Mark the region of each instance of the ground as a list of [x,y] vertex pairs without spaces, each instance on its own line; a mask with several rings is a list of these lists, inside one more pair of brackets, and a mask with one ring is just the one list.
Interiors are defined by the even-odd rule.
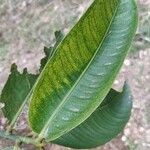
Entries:
[[[16,0],[1,0],[0,3],[0,89],[2,89],[8,77],[11,64],[15,62],[19,67],[20,72],[24,67],[28,67],[29,71],[34,73],[38,70],[40,63],[40,59],[44,56],[43,49],[44,46],[49,46],[54,43],[54,31],[59,30],[63,30],[66,34],[72,26],[76,21],[82,14],[91,2],[90,0],[85,1],[83,0],[37,0],[39,1],[27,0],[22,1]],[[120,89],[122,86],[124,81],[127,80],[131,87],[133,95],[133,106],[132,115],[130,120],[122,134],[111,142],[100,148],[98,150],[150,150],[150,78],[150,10],[150,0],[139,0],[137,1],[139,8],[139,27],[129,55],[125,61],[122,69],[119,75],[114,84],[114,88]],[[66,150],[67,148],[60,147],[56,145],[49,145],[46,149],[59,150]],[[8,141],[0,140],[0,149],[12,143]],[[23,118],[21,124],[18,128],[22,129],[26,128],[26,124]],[[5,119],[1,117],[0,120],[0,128],[2,131]],[[31,149],[34,150],[33,146]]]

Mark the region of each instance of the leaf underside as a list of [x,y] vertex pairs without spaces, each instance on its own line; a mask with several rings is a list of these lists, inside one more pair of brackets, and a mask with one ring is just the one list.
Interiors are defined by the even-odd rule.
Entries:
[[102,103],[96,110],[87,120],[71,131],[52,142],[53,143],[61,145],[68,147],[79,149],[85,149],[94,148],[101,145],[105,144],[116,136],[122,131],[129,119],[131,112],[132,104],[131,93],[128,86],[126,85],[125,85],[122,92],[120,93],[112,89],[110,91],[107,96]]
[[29,111],[29,122],[30,126],[34,132],[39,133],[39,139],[45,138],[49,141],[54,140],[73,129],[87,119],[101,103],[109,91],[115,78],[121,67],[126,56],[135,32],[137,24],[137,12],[135,2],[132,0],[95,0],[88,10],[58,46],[49,60],[38,79],[32,95]]

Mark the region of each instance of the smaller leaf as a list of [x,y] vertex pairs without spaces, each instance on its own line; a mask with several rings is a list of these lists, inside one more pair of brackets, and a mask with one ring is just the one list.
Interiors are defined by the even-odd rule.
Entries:
[[45,57],[41,60],[40,73],[42,71],[48,60],[53,54],[56,48],[62,40],[64,36],[62,32],[60,31],[56,31],[55,33],[55,37],[56,41],[54,45],[54,47],[48,47],[50,48],[44,47],[44,49]]
[[116,136],[122,131],[129,119],[131,113],[132,103],[131,97],[131,93],[128,86],[125,83],[125,85],[122,92],[120,93],[112,89],[107,96],[103,102],[93,114],[84,122],[74,129],[68,133],[53,141],[53,143],[59,144],[68,147],[82,149],[90,148],[94,148],[98,146],[102,145],[106,143]]
[[[36,74],[36,75],[28,73],[27,68],[25,68],[22,74],[17,70],[17,68],[16,64],[13,64],[11,67],[11,74],[10,74],[6,83],[2,91],[0,99],[0,103],[4,104],[5,106],[2,110],[4,114],[4,115],[8,120],[11,127],[15,122],[22,110],[28,99],[28,95],[29,97],[33,86],[37,79],[39,75],[40,74]],[[54,47],[46,48],[45,46],[44,49],[45,56],[41,61],[41,66],[39,70],[41,72],[48,60],[52,55],[54,51],[57,46],[61,41],[63,37],[63,35],[61,31],[56,31],[55,34],[56,41]],[[0,108],[1,110],[1,106],[0,104]]]
[[56,49],[56,48],[60,43],[63,39],[64,38],[64,34],[60,31],[56,31],[55,34],[56,42],[54,46],[54,49]]
[[0,101],[2,103],[4,103],[5,107],[3,108],[2,109],[5,117],[8,119],[9,123],[11,123],[16,115],[20,109],[21,106],[26,98],[26,97],[30,91],[33,85],[37,78],[37,75],[29,74],[25,68],[22,74],[17,70],[17,67],[14,63],[11,67],[11,74],[10,74],[6,83],[3,89],[1,94]]
[[53,47],[47,48],[48,47],[44,47],[44,50],[45,56],[41,61],[41,65],[39,71],[40,69],[40,73],[42,71],[48,60],[51,55],[52,55]]

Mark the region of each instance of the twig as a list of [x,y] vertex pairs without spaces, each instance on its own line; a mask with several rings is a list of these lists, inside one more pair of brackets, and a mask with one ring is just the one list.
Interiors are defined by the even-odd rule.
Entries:
[[21,136],[17,135],[8,134],[7,132],[1,131],[0,132],[0,137],[3,138],[13,141],[21,142],[27,144],[32,144],[36,146],[37,147],[44,147],[45,145],[45,143],[41,142],[39,142],[31,138]]

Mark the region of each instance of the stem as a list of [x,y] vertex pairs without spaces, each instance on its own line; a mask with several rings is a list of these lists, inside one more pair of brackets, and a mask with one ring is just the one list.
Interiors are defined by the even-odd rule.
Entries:
[[36,146],[37,147],[43,147],[45,144],[41,142],[39,142],[31,138],[21,136],[17,135],[12,135],[11,133],[11,135],[6,132],[2,131],[0,131],[0,137],[3,138],[13,141],[17,142],[16,141],[22,142],[26,144],[32,144]]

